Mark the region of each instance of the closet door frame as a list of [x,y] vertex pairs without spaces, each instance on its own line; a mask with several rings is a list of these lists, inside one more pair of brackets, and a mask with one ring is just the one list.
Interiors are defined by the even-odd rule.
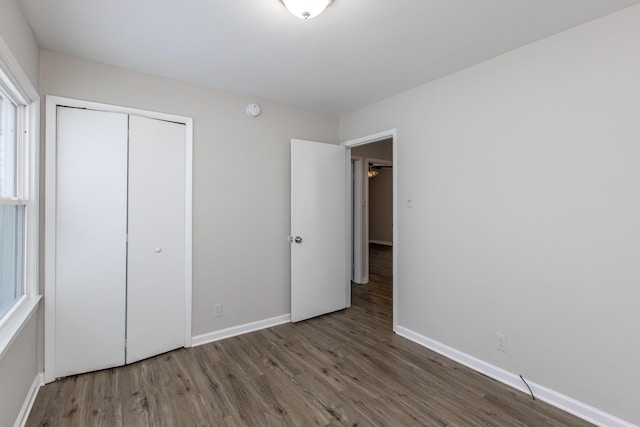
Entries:
[[46,169],[45,176],[45,237],[44,294],[45,298],[44,341],[45,345],[44,370],[44,379],[46,384],[56,379],[55,353],[56,273],[56,182],[57,172],[56,168],[57,138],[57,107],[83,108],[100,111],[121,113],[174,122],[186,125],[185,169],[185,314],[184,347],[190,347],[192,343],[191,325],[192,321],[192,228],[193,124],[193,119],[188,117],[80,100],[55,96],[46,96],[45,137]]

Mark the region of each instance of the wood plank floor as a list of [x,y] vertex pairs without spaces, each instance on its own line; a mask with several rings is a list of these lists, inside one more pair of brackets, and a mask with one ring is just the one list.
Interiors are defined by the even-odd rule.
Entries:
[[41,389],[26,426],[420,426],[586,426],[590,424],[485,377],[392,333],[390,250],[376,246],[372,251],[371,284],[353,286],[353,306],[349,309],[296,324],[287,324],[194,348],[178,350],[123,367],[70,377],[47,385]]

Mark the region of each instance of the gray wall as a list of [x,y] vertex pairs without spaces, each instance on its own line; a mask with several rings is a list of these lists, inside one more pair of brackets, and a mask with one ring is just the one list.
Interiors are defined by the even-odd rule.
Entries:
[[[290,138],[297,138],[332,143],[338,142],[338,117],[260,101],[263,113],[255,120],[246,115],[244,106],[255,99],[83,60],[46,51],[41,51],[41,96],[54,95],[194,117],[193,270],[193,317],[192,330],[194,336],[290,313],[290,247],[286,239],[290,226]],[[214,317],[213,305],[223,303],[223,317]]]
[[[341,117],[341,140],[349,140],[392,128],[397,128],[399,205],[398,316],[399,325],[564,394],[640,425],[638,398],[640,343],[638,339],[640,284],[640,191],[640,125],[640,6],[636,6],[506,54]],[[495,332],[507,333],[509,349],[507,354],[495,350]],[[414,209],[405,208],[403,200],[414,199]]]
[[359,146],[352,148],[351,153],[352,157],[363,157],[392,161],[393,159],[393,147],[391,139],[384,140]]
[[379,175],[368,180],[369,184],[369,240],[373,241],[389,243],[393,243],[393,173],[392,169],[381,169]]
[[[32,384],[38,373],[38,336],[40,320],[35,314],[22,329],[8,350],[0,360],[0,411],[0,426],[10,426],[15,422],[24,401]],[[15,0],[0,0],[0,35],[20,64],[23,70],[35,88],[38,89],[38,71],[39,51],[35,38],[18,5]]]
[[17,0],[0,0],[0,36],[9,47],[12,53],[20,64],[24,72],[36,89],[38,89],[39,57],[39,49],[35,37],[20,8]]
[[15,423],[21,408],[38,373],[37,363],[38,355],[37,328],[38,320],[35,314],[26,324],[9,349],[0,361],[0,426],[11,426]]

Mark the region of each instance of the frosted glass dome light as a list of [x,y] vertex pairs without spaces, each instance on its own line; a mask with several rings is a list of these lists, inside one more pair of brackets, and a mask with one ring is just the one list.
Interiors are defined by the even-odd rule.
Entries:
[[320,15],[333,0],[282,0],[287,9],[294,15],[302,19],[308,19]]

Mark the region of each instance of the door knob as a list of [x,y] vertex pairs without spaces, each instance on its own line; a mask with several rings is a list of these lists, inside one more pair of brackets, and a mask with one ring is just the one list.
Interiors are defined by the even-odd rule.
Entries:
[[302,238],[299,236],[294,237],[290,235],[289,237],[288,235],[288,240],[291,244],[293,242],[297,243],[301,243],[302,242]]
[[162,248],[158,247],[157,247],[153,250],[157,253],[161,253],[162,252]]

